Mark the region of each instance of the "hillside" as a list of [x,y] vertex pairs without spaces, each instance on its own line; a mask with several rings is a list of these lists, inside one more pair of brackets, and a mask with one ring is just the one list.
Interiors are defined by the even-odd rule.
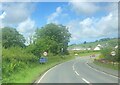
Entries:
[[116,38],[111,38],[113,39],[103,40],[104,41],[100,40],[93,42],[89,42],[85,44],[83,44],[71,45],[70,44],[69,49],[78,48],[94,48],[99,44],[103,46],[110,46],[115,47],[118,43],[118,39]]

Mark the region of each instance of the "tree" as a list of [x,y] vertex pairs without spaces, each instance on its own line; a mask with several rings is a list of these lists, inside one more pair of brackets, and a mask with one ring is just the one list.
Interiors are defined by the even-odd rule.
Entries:
[[67,49],[69,40],[71,35],[69,32],[67,27],[62,25],[58,25],[51,23],[52,24],[48,24],[41,28],[42,29],[37,29],[36,32],[35,36],[36,40],[35,39],[35,44],[41,46],[41,48],[40,46],[41,50],[46,51],[48,51],[52,53],[57,54],[61,53],[62,50],[63,53],[67,53]]
[[85,40],[83,44],[86,44],[87,42]]
[[110,40],[110,38],[109,38],[103,38],[98,41],[103,41],[101,42],[106,41]]
[[8,48],[12,46],[17,46],[24,47],[25,45],[24,46],[25,40],[23,36],[24,35],[19,34],[17,30],[13,28],[7,27],[3,28],[2,29],[2,43],[3,47]]

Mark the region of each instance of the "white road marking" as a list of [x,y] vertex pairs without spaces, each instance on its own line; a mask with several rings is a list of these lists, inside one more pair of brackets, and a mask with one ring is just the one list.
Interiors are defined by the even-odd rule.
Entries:
[[113,75],[108,74],[102,71],[100,71],[92,67],[87,64],[89,62],[86,62],[86,65],[90,68],[98,72],[102,73],[106,75],[108,75],[115,78],[119,78]]
[[42,76],[37,83],[40,83],[44,76],[50,71],[57,66],[54,66],[54,67],[45,72]]
[[79,73],[76,71],[74,65],[78,62],[74,62],[73,66],[72,67],[74,72],[79,76]]
[[79,74],[76,70],[75,72],[79,77]]
[[87,83],[91,83],[90,82],[83,78],[81,79]]

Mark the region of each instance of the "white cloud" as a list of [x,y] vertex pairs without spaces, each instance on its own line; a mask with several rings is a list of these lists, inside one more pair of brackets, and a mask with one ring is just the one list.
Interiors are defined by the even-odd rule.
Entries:
[[3,25],[2,21],[5,17],[6,15],[6,13],[2,11],[2,4],[0,2],[0,28],[3,28],[4,27],[4,23]]
[[29,33],[33,32],[34,29],[33,29],[35,26],[35,22],[33,21],[29,18],[19,24],[17,28],[20,33]]
[[35,31],[35,22],[29,18],[19,24],[17,28],[17,29],[19,32],[20,34],[21,32],[22,36],[23,34],[27,42],[25,43],[28,44],[29,44],[29,37],[33,35]]
[[[110,3],[109,5],[105,6],[106,8],[102,10],[105,10],[106,9],[108,13],[108,14],[101,17],[88,17],[82,20],[76,19],[74,19],[69,22],[68,22],[67,26],[69,27],[69,30],[72,35],[71,41],[73,42],[81,40],[90,39],[94,39],[98,38],[99,39],[103,37],[117,37],[118,35],[118,7],[117,3]],[[90,10],[89,7],[88,9]],[[90,8],[92,8],[91,6]],[[79,5],[79,2],[78,3]],[[79,9],[78,10],[79,12]],[[86,10],[87,12],[87,9]]]
[[72,39],[73,41],[82,39],[87,38],[93,38],[108,37],[113,37],[111,36],[115,37],[114,36],[116,37],[118,32],[118,24],[117,15],[116,17],[112,15],[114,14],[110,13],[108,15],[100,18],[93,18],[95,17],[91,18],[87,18],[81,21],[82,20],[74,20],[68,23],[67,25],[69,28],[69,30],[72,35],[71,41]]
[[71,6],[73,11],[74,11],[78,14],[83,14],[90,15],[98,11],[99,9],[100,11],[100,7],[95,4],[96,3],[88,2],[77,2],[73,0],[70,2],[69,1],[70,6]]
[[35,7],[34,3],[23,3],[19,2],[19,3],[12,2],[10,3],[2,3],[0,7],[1,10],[0,11],[4,11],[4,12],[0,17],[0,24],[2,27],[7,26],[17,26],[17,28],[16,28],[20,34],[22,34],[25,38],[28,43],[29,41],[29,36],[30,36],[34,33],[35,29],[35,23],[34,21],[30,19],[30,17],[35,8]]
[[33,11],[34,8],[32,4],[28,3],[3,3],[2,8],[3,11],[5,11],[6,15],[4,19],[3,18],[3,23],[8,24],[17,24],[27,19]]
[[0,28],[3,28],[4,26],[3,22],[1,21],[5,18],[6,14],[4,11],[0,16]]
[[47,20],[47,23],[58,23],[58,20],[56,19],[58,16],[59,18],[62,12],[62,8],[61,7],[57,7],[55,12],[50,15]]
[[5,18],[6,14],[4,11],[0,16],[0,20]]

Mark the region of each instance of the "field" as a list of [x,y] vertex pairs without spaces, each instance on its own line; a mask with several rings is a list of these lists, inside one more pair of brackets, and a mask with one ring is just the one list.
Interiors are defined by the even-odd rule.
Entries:
[[85,44],[80,44],[74,45],[70,45],[69,48],[70,49],[77,47],[80,48],[78,47],[83,48],[90,48],[88,47],[94,48],[99,44],[103,46],[108,45],[115,47],[117,45],[118,41],[116,38],[113,38],[113,39],[102,41],[93,42],[89,42]]

